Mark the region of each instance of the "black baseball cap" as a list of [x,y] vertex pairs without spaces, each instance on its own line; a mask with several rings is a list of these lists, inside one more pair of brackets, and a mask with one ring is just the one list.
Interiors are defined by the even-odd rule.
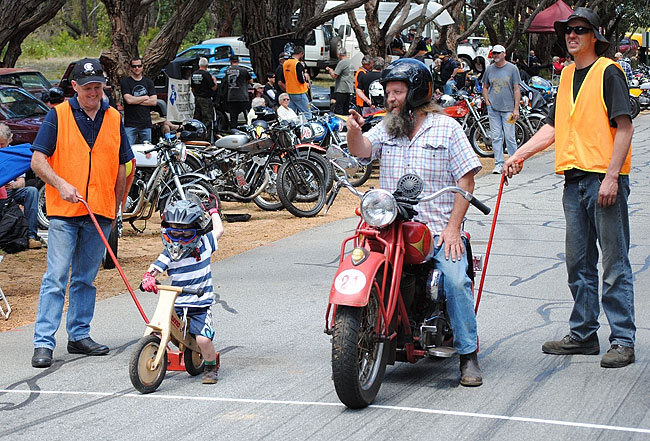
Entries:
[[554,23],[554,28],[560,43],[564,48],[566,43],[565,38],[565,31],[569,21],[573,19],[580,18],[586,20],[590,25],[597,40],[595,48],[597,55],[601,55],[606,52],[610,45],[610,42],[599,32],[600,22],[600,16],[590,8],[579,7],[565,20],[559,20]]
[[76,62],[71,74],[71,79],[80,85],[84,85],[93,82],[105,83],[106,81],[102,67],[98,59],[85,58]]

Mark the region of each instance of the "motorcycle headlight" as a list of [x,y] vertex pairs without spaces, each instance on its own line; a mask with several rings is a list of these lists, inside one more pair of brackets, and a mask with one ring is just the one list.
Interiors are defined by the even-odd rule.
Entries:
[[187,151],[186,146],[183,142],[179,143],[175,146],[175,150],[174,152],[178,160],[182,162],[185,162],[187,155]]
[[381,228],[391,224],[397,218],[397,204],[392,194],[386,190],[378,189],[367,191],[361,201],[361,214],[365,222],[372,226]]

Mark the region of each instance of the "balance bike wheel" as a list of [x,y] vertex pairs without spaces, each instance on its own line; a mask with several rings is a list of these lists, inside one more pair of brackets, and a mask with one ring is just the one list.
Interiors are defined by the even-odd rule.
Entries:
[[188,373],[192,376],[196,376],[200,374],[204,371],[204,363],[201,354],[190,349],[186,348],[183,353],[184,359],[185,368]]
[[[129,373],[131,381],[136,390],[144,394],[154,392],[163,381],[167,367],[167,357],[165,348],[160,349],[160,338],[155,335],[147,335],[139,340],[136,345],[132,354],[129,365]],[[164,352],[160,365],[156,369],[152,369],[151,366],[159,350],[163,350]]]

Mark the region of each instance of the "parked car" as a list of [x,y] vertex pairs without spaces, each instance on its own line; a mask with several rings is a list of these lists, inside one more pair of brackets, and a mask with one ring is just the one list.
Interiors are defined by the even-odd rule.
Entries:
[[13,134],[13,139],[12,144],[31,143],[33,142],[46,114],[50,109],[41,101],[25,90],[18,87],[7,85],[0,85],[0,121],[8,126],[11,130]]
[[41,100],[53,85],[44,77],[42,73],[34,69],[18,68],[0,68],[0,83],[13,85],[24,89]]
[[[225,76],[225,71],[230,65],[230,61],[227,59],[222,59],[208,64],[208,72],[212,75],[217,79],[217,82],[219,85]],[[254,81],[257,81],[257,77],[252,67],[249,63],[241,62],[240,60],[239,66],[246,68],[249,72]]]
[[204,43],[193,46],[177,54],[176,57],[190,58],[197,57],[203,57],[207,58],[209,62],[213,62],[224,59],[227,59],[236,53],[230,45],[222,43],[205,43]]

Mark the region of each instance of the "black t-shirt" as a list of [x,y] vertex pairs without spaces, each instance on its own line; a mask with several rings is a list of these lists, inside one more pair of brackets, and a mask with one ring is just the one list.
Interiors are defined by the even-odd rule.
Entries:
[[[629,91],[624,73],[616,65],[610,65],[605,69],[603,80],[603,92],[610,122],[610,126],[616,127],[615,118],[622,115],[627,115],[631,117],[629,95]],[[586,76],[593,64],[585,68],[575,70],[573,82],[573,97],[574,101]],[[553,126],[555,121],[555,103],[553,103],[545,122]]]
[[[150,111],[152,107],[138,104],[134,105],[129,104],[124,101],[124,126],[143,129],[152,127]],[[134,97],[151,96],[156,95],[154,83],[151,79],[144,77],[140,80],[136,80],[129,76],[120,79],[120,87],[123,95],[128,94]]]
[[369,93],[369,87],[371,83],[381,77],[381,72],[371,71],[366,73],[362,76],[360,76],[359,85],[359,89],[363,90],[366,97],[370,98]]
[[275,88],[278,93],[278,95],[285,92],[286,91],[282,90],[279,84],[280,81],[286,84],[285,81],[283,71],[283,65],[279,64],[275,71],[275,79],[276,77]]
[[265,100],[267,107],[275,107],[278,103],[277,99],[279,95],[276,90],[274,86],[267,82],[264,87],[263,95],[262,96]]
[[451,76],[453,72],[458,66],[458,65],[454,60],[450,59],[449,59],[441,65],[440,73],[442,82],[445,83],[448,81]]
[[251,77],[247,69],[243,67],[235,65],[232,65],[226,69],[225,77],[225,81],[227,81],[228,87],[228,93],[227,102],[249,102],[248,91],[248,84]]
[[211,98],[213,93],[212,87],[214,87],[214,82],[210,73],[205,70],[199,69],[192,74],[191,83],[192,91],[195,96],[207,98]]

